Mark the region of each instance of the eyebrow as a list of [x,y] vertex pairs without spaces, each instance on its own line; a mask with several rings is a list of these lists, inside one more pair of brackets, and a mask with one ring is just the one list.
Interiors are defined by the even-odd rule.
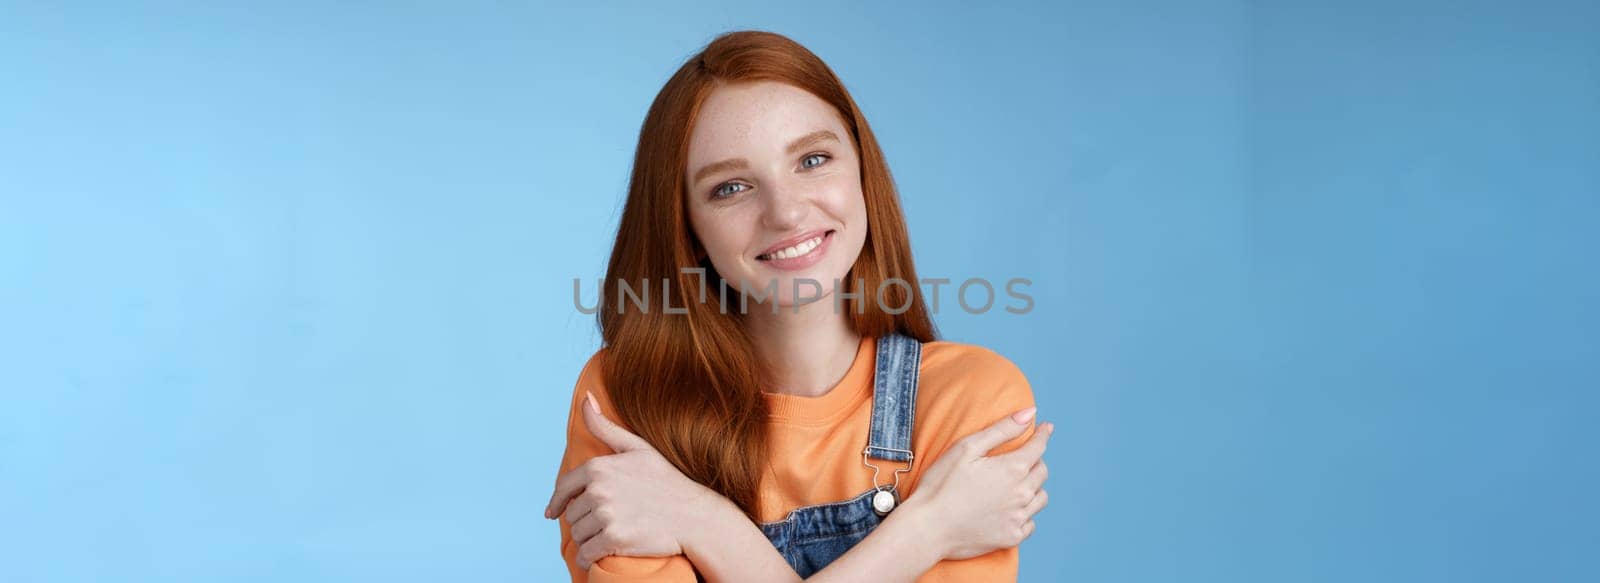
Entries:
[[[828,141],[840,142],[839,137],[833,131],[823,129],[815,131],[793,140],[786,148],[786,152],[793,155],[806,148]],[[743,158],[732,158],[705,165],[694,173],[691,184],[698,183],[710,175],[727,170],[748,168],[748,161]]]

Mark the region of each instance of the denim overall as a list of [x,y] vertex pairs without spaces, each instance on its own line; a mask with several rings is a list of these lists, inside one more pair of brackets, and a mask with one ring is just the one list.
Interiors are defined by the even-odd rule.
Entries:
[[[895,333],[878,338],[871,423],[868,442],[862,453],[864,465],[873,469],[872,488],[848,500],[803,507],[791,511],[783,521],[760,524],[764,534],[802,578],[810,577],[844,554],[876,528],[899,501],[898,485],[900,474],[910,471],[912,462],[911,439],[920,363],[921,344],[917,340]],[[893,469],[893,484],[879,484],[879,467],[867,461],[869,457],[907,464],[904,469]]]

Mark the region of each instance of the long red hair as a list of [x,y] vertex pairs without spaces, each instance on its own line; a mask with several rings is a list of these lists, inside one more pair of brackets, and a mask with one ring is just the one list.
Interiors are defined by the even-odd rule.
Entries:
[[[936,335],[915,274],[905,221],[888,166],[868,123],[839,79],[821,59],[789,38],[769,32],[741,31],[720,35],[681,66],[656,96],[642,125],[626,201],[600,295],[599,325],[609,354],[602,371],[618,417],[688,477],[724,495],[754,519],[766,441],[767,405],[761,394],[768,381],[767,366],[759,358],[741,320],[737,290],[729,289],[727,309],[719,304],[718,278],[690,225],[685,188],[688,142],[700,105],[715,87],[726,83],[776,80],[805,90],[833,106],[849,130],[858,154],[868,225],[864,246],[841,288],[861,295],[843,302],[855,333],[878,338],[893,331],[928,342]],[[648,282],[651,292],[646,310],[620,296],[619,281],[638,291]],[[688,313],[664,313],[661,293],[666,291],[675,310],[684,306]],[[893,278],[911,284],[885,286],[882,305],[877,300],[880,284]],[[700,267],[706,270],[705,278],[680,269]],[[898,309],[909,302],[909,309],[895,315],[882,308]],[[698,301],[704,288],[706,301]]]

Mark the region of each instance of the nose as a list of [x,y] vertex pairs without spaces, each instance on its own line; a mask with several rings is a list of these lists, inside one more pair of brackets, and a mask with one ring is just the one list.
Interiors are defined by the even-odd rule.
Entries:
[[765,206],[762,215],[762,223],[764,227],[777,231],[788,231],[802,224],[808,210],[808,203],[801,189],[780,185],[775,188],[768,188],[762,198]]

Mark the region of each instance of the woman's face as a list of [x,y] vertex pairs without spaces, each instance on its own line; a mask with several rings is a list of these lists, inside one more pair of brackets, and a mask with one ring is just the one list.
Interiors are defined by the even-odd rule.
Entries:
[[689,212],[693,229],[718,273],[734,288],[758,296],[766,296],[775,282],[777,305],[790,306],[812,298],[826,298],[835,291],[835,280],[843,281],[863,248],[867,227],[859,161],[848,130],[833,107],[806,91],[784,83],[764,81],[719,86],[705,99],[690,138],[686,176]]

